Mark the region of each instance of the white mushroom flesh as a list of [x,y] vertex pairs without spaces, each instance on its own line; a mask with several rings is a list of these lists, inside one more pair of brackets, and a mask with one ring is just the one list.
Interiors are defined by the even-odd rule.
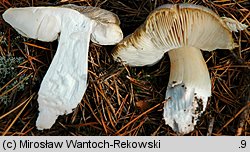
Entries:
[[78,16],[74,15],[76,18],[72,20],[72,16],[66,17],[65,15],[62,25],[63,30],[61,32],[57,50],[61,50],[56,52],[49,69],[48,69],[40,87],[38,99],[40,113],[36,124],[38,129],[49,128],[53,125],[57,117],[60,115],[71,113],[73,108],[76,108],[78,104],[81,100],[83,96],[87,86],[88,57],[88,51],[90,39],[90,35],[92,30],[92,23],[87,17],[83,20],[78,19],[83,16]]
[[36,124],[38,129],[49,129],[55,122],[59,115],[67,114],[72,112],[72,109],[76,108],[78,104],[81,100],[85,92],[87,85],[88,57],[88,52],[90,39],[93,33],[95,36],[95,40],[100,40],[99,44],[109,45],[117,43],[123,38],[122,31],[117,23],[105,23],[97,20],[97,21],[73,9],[65,7],[30,7],[26,8],[12,8],[7,10],[3,15],[4,20],[14,27],[20,34],[27,37],[44,41],[52,41],[56,39],[60,31],[60,36],[57,51],[47,72],[41,84],[38,94],[39,111],[40,111]]

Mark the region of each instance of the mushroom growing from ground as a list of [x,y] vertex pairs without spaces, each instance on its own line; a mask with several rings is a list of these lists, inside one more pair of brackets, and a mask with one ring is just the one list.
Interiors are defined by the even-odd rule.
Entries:
[[36,39],[47,42],[54,41],[60,36],[56,53],[48,70],[42,81],[38,94],[39,111],[40,111],[36,124],[38,129],[48,129],[54,124],[58,116],[61,115],[71,113],[73,108],[76,108],[80,102],[85,92],[87,85],[88,57],[89,42],[91,40],[96,43],[104,45],[112,45],[117,43],[124,37],[119,26],[120,22],[117,16],[109,11],[94,7],[79,6],[73,5],[66,5],[59,7],[37,7],[15,8],[11,8],[4,12],[3,16],[4,20],[17,30],[20,34],[26,37]]
[[202,6],[190,4],[181,4],[175,5],[168,4],[160,6],[149,15],[144,23],[130,35],[123,39],[114,49],[112,53],[115,60],[123,62],[131,66],[138,66],[151,65],[157,63],[162,57],[164,53],[168,52],[171,64],[170,75],[165,98],[167,100],[164,106],[164,112],[163,116],[166,124],[167,124],[175,131],[180,134],[185,134],[191,132],[196,124],[199,116],[203,113],[206,107],[208,99],[211,95],[211,84],[208,70],[204,59],[200,50],[211,51],[217,49],[232,49],[235,47],[231,31],[235,31],[245,29],[246,26],[232,19],[226,18],[221,18],[211,10]]

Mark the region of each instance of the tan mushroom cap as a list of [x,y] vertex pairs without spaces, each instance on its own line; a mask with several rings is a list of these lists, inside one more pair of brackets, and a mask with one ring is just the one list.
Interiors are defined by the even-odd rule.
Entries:
[[[113,45],[113,41],[117,41],[118,43],[121,39],[120,38],[123,38],[123,34],[119,27],[120,23],[120,21],[117,15],[109,11],[97,7],[87,6],[78,6],[73,4],[70,4],[66,5],[62,5],[61,7],[65,8],[69,8],[77,11],[87,17],[96,22],[96,27],[95,25],[94,30],[91,35],[91,41],[98,44],[107,45]],[[118,37],[119,39],[115,39]]]
[[127,64],[133,66],[140,66],[153,64],[160,60],[164,54],[166,52],[172,49],[183,47],[195,47],[204,50],[211,51],[217,49],[234,49],[234,44],[231,32],[229,28],[221,18],[212,11],[204,7],[196,5],[190,4],[180,4],[176,5],[168,4],[157,8],[148,16],[146,20],[135,32],[128,36],[115,47],[112,53],[115,60],[119,60],[119,58]]
[[81,13],[94,20],[104,23],[111,23],[119,25],[120,23],[120,21],[117,15],[111,12],[104,9],[98,8],[100,7],[84,6],[79,6],[72,4],[68,4],[66,5],[62,5],[61,7],[73,9]]

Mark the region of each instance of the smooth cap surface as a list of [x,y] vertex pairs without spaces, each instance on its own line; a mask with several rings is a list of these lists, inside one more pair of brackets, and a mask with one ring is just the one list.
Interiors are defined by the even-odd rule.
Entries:
[[3,13],[3,19],[7,22],[14,28],[23,36],[30,38],[36,39],[47,42],[53,41],[57,39],[60,31],[61,31],[61,19],[59,15],[61,13],[65,12],[72,13],[73,9],[72,11],[68,9],[61,9],[59,10],[53,7],[49,8],[50,7],[43,8],[45,9],[40,9],[36,7],[31,7],[29,8],[10,8]]
[[[72,4],[70,5],[65,5],[62,7],[33,7],[15,8],[11,8],[5,11],[3,15],[4,20],[17,30],[21,35],[26,37],[36,39],[47,42],[53,41],[57,39],[61,31],[64,30],[61,23],[66,21],[63,19],[67,16],[72,18],[72,23],[75,20],[84,20],[87,18],[91,20],[87,26],[93,26],[91,33],[91,41],[103,45],[112,45],[117,43],[121,41],[123,37],[123,34],[119,26],[120,22],[118,16],[113,13],[103,9],[89,6],[77,6]],[[94,24],[91,23],[94,22]]]

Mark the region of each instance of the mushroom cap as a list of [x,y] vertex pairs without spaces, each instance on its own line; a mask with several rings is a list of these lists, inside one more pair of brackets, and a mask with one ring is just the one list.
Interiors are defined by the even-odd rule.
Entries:
[[[65,5],[62,7],[37,7],[11,8],[7,10],[3,13],[3,19],[7,22],[19,32],[23,36],[30,38],[36,39],[47,42],[53,41],[57,39],[62,29],[61,24],[64,16],[68,16],[72,15],[72,19],[74,19],[82,13],[81,19],[88,18],[94,23],[91,34],[91,40],[96,43],[103,45],[112,45],[117,43],[122,40],[123,34],[119,26],[120,22],[118,17],[113,13],[102,9],[89,6],[77,6],[72,4],[70,5]],[[88,23],[91,25],[92,27],[92,23]]]
[[154,10],[147,18],[145,22],[130,35],[123,39],[114,49],[112,53],[115,60],[119,60],[119,58],[127,64],[133,66],[141,66],[153,64],[160,60],[164,54],[167,51],[181,47],[195,47],[204,50],[211,51],[217,49],[234,49],[234,44],[231,32],[229,28],[221,18],[209,9],[202,6],[191,4],[176,4],[178,5],[166,4],[168,5],[163,5]]
[[[54,124],[58,116],[61,115],[70,113],[80,102],[84,94],[87,87],[88,59],[89,43],[91,38],[95,42],[104,45],[116,44],[124,37],[119,26],[119,20],[117,16],[102,9],[92,9],[85,14],[77,9],[72,9],[72,7],[81,8],[71,4],[71,8],[67,7],[36,7],[14,8],[7,9],[3,15],[4,20],[17,30],[23,36],[44,41],[52,41],[58,38],[60,32],[60,37],[56,53],[54,56],[50,66],[45,75],[42,82],[38,93],[39,115],[36,123],[37,129],[48,129]],[[89,10],[87,6],[85,10]]]
[[72,4],[66,4],[68,5],[63,5],[60,7],[73,9],[83,14],[91,19],[95,20],[99,22],[106,23],[111,23],[119,25],[120,23],[120,21],[117,15],[111,12],[97,7],[87,6],[79,6]]
[[[29,9],[25,8],[10,8],[3,13],[3,19],[7,22],[19,33],[23,36],[30,38],[36,39],[47,42],[53,41],[57,39],[60,31],[61,31],[61,20],[59,16],[57,15],[50,15],[53,14],[59,14],[55,12],[57,12],[57,8],[53,7],[46,7],[43,9],[39,9],[35,7],[30,7]],[[75,10],[66,10],[66,12],[70,13],[71,12]],[[65,8],[59,11],[64,13]]]
[[79,6],[71,4],[67,4],[69,5],[64,5],[61,7],[73,9],[79,12],[88,17],[96,22],[96,26],[95,26],[93,31],[91,35],[91,41],[97,43],[97,44],[108,45],[112,45],[114,41],[118,43],[118,42],[122,40],[123,36],[123,34],[119,26],[120,25],[120,21],[117,15],[111,12],[97,7],[87,6]]

